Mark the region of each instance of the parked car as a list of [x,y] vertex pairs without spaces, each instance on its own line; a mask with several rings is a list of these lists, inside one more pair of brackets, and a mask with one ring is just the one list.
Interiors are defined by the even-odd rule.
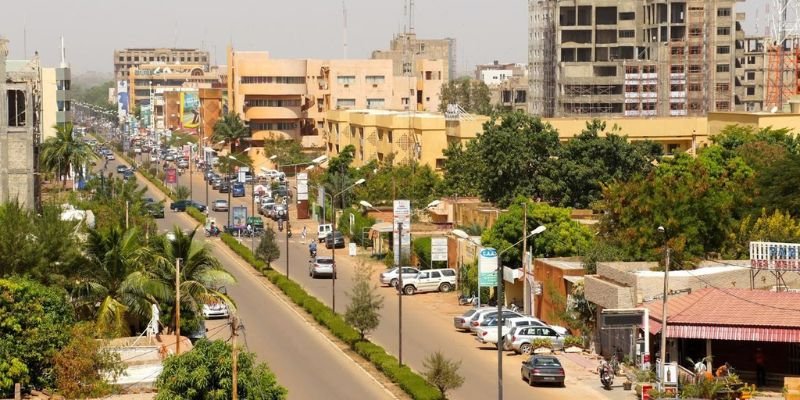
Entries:
[[[380,281],[382,285],[387,285],[392,287],[396,287],[398,285],[399,281],[398,267],[394,267],[386,270],[380,273]],[[402,267],[403,273],[403,280],[411,279],[416,276],[419,272],[418,268],[408,267]]]
[[261,207],[262,206],[264,206],[268,204],[275,204],[275,202],[273,198],[269,196],[264,196],[259,199]]
[[521,371],[521,375],[522,379],[532,386],[537,383],[553,383],[561,386],[565,386],[565,371],[558,358],[552,355],[532,355],[526,360],[522,362]]
[[318,227],[318,240],[320,244],[324,241],[328,234],[332,232],[332,225],[330,224],[319,224]]
[[162,203],[158,202],[149,202],[145,204],[145,208],[148,215],[152,216],[154,218],[161,219],[165,218],[164,207]]
[[229,209],[229,205],[227,201],[227,200],[222,199],[218,199],[213,202],[212,206],[212,210],[215,211],[228,211]]
[[560,335],[553,329],[549,327],[533,326],[527,327],[517,327],[510,331],[508,335],[510,338],[510,349],[517,353],[529,354],[532,350],[532,342],[536,339],[547,339],[551,341],[554,350],[558,350],[563,348],[564,336]]
[[[508,311],[503,313],[503,320],[504,324],[501,328],[501,335],[505,336],[510,332],[511,328],[525,326],[545,326],[547,325],[535,318],[529,317],[518,317],[514,316],[515,312]],[[476,333],[476,340],[481,343],[486,344],[494,344],[496,347],[498,342],[497,329],[497,319],[495,316],[492,326],[479,326],[479,327]],[[504,340],[505,345],[506,340]]]
[[472,316],[477,312],[486,310],[497,309],[494,307],[476,307],[468,310],[459,316],[455,316],[453,320],[455,328],[459,330],[466,331],[470,331],[470,321]]
[[206,211],[206,206],[200,203],[193,200],[185,199],[183,200],[179,200],[174,202],[170,204],[170,209],[174,211],[186,211],[186,207],[192,207],[197,209],[202,212]]
[[106,160],[115,160],[115,158],[114,154],[109,152],[109,153],[106,154],[105,157]]
[[189,160],[183,158],[177,161],[177,167],[180,168],[188,168],[189,166]]
[[123,165],[118,165],[116,168],[116,172],[121,174],[128,170],[127,166]]
[[272,219],[277,221],[279,220],[283,220],[285,221],[289,219],[288,215],[288,211],[286,205],[282,204],[276,204],[273,208],[271,215],[270,215]]
[[229,311],[227,306],[224,302],[218,301],[203,304],[202,311],[203,317],[207,319],[218,318],[229,318]]
[[167,161],[175,161],[175,156],[173,154],[169,153],[163,158]]
[[454,269],[433,269],[431,270],[423,270],[414,277],[409,279],[408,281],[404,280],[402,288],[398,287],[402,294],[412,295],[418,292],[426,292],[433,291],[448,292],[455,288],[456,282],[456,273]]
[[219,193],[229,193],[231,188],[230,183],[224,181],[222,182],[221,182],[218,189]]
[[335,265],[332,257],[322,256],[317,256],[314,260],[310,261],[309,270],[309,277],[316,278],[317,276],[324,275],[330,276],[334,279],[338,278],[334,270]]
[[483,321],[489,318],[493,318],[497,313],[497,307],[483,307],[478,310],[470,317],[469,324],[469,330],[473,333],[477,332],[476,331]]
[[231,190],[232,197],[244,197],[245,195],[245,188],[244,184],[240,183],[234,183],[232,186],[232,192]]
[[213,177],[211,181],[212,189],[218,190],[221,187],[222,183],[222,179],[219,177]]
[[262,215],[266,216],[270,216],[272,211],[274,208],[275,204],[273,203],[266,203],[268,204],[262,205],[259,209],[259,213]]
[[344,236],[340,231],[337,231],[330,233],[326,236],[325,241],[325,246],[327,249],[338,248],[345,248],[345,241]]
[[126,169],[122,174],[123,179],[126,180],[134,179],[135,177],[134,171],[130,169]]
[[214,171],[210,169],[207,169],[204,173],[204,179],[205,181],[209,181],[216,175]]

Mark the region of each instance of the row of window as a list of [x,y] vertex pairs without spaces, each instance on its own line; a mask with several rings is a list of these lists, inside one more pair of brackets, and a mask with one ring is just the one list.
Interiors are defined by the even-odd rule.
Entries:
[[[352,75],[338,75],[337,78],[337,83],[343,85],[348,85],[356,83],[356,76]],[[366,84],[381,84],[385,83],[385,76],[381,75],[366,75],[365,80]]]
[[242,76],[239,83],[246,84],[269,84],[273,83],[280,84],[305,84],[306,78],[302,76]]
[[298,107],[302,104],[299,99],[250,99],[245,102],[248,107]]
[[249,126],[251,131],[274,130],[293,130],[297,128],[297,122],[250,122]]
[[118,62],[148,62],[161,61],[166,62],[170,61],[175,62],[179,61],[184,62],[207,62],[207,56],[179,56],[158,56],[158,59],[154,56],[118,56]]
[[[367,109],[385,109],[385,99],[381,98],[367,98]],[[356,99],[350,98],[339,98],[336,102],[336,106],[338,109],[345,108],[351,108],[356,106]]]

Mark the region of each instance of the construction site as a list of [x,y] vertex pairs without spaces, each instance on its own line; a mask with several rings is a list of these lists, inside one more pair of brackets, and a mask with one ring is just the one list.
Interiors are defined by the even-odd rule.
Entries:
[[746,36],[742,26],[746,14],[735,12],[736,0],[643,1],[619,2],[615,0],[529,0],[529,46],[530,96],[529,113],[546,117],[590,116],[633,117],[680,116],[698,116],[713,112],[740,111],[779,111],[787,107],[792,96],[800,93],[800,44],[797,26],[798,0],[773,0],[767,8],[770,18],[768,34]]

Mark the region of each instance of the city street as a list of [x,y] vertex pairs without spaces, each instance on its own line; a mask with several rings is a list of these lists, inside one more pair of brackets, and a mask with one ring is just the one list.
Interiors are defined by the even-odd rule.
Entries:
[[[455,331],[452,325],[452,316],[430,311],[425,302],[425,296],[451,296],[454,303],[456,295],[431,293],[404,297],[403,322],[403,361],[419,372],[423,369],[423,359],[435,351],[441,351],[448,357],[462,362],[461,373],[466,378],[463,386],[453,391],[450,397],[460,399],[480,399],[497,397],[497,365],[496,350],[487,347],[479,349],[473,335]],[[550,399],[573,399],[577,398],[618,399],[632,398],[633,393],[621,391],[621,377],[618,382],[618,390],[604,391],[596,375],[588,374],[585,369],[562,359],[567,370],[567,387],[530,387],[520,378],[519,369],[523,356],[504,353],[503,360],[505,397],[510,399],[523,398],[535,394]],[[299,221],[292,219],[294,234],[289,243],[289,273],[291,278],[299,283],[310,293],[327,304],[331,304],[331,279],[313,279],[308,276],[308,248],[299,235],[304,224],[308,227],[309,238],[315,238],[316,224],[312,220]],[[380,327],[369,337],[394,355],[398,356],[398,301],[394,289],[382,288],[378,291],[385,296]],[[255,311],[247,308],[268,309],[259,299],[264,293],[254,287],[255,283],[243,284],[241,280],[247,278],[247,273],[226,253],[220,260],[240,279],[240,287],[233,293],[235,299],[243,298],[244,302],[239,303],[244,320]],[[343,313],[348,302],[347,293],[351,288],[354,262],[345,249],[337,249],[336,254],[339,278],[336,285],[336,312]],[[166,201],[167,217],[163,223],[165,227],[177,222],[182,228],[190,228],[196,222],[187,216],[170,212]],[[201,173],[193,173],[193,199],[205,204],[205,184]],[[273,262],[273,267],[285,274],[286,231],[277,234],[282,257]],[[273,337],[277,335],[276,329],[260,327],[250,329],[250,337]],[[233,198],[231,206],[251,206],[251,186],[247,186],[247,197]],[[294,339],[286,342],[281,351],[294,350],[293,344],[303,347],[292,332],[285,332]],[[297,370],[290,372],[277,365],[271,356],[267,359],[277,372],[290,375],[297,374]],[[222,225],[227,219],[227,213],[210,211],[209,215],[215,218]],[[228,196],[209,188],[209,201]],[[189,186],[189,173],[179,176],[179,185]],[[244,245],[257,244],[259,239],[242,238]],[[213,239],[216,255],[224,245]],[[329,255],[331,251],[319,246],[319,255]],[[307,380],[306,368],[300,369]],[[267,325],[262,315],[259,323]],[[275,223],[265,218],[265,224]],[[290,206],[290,216],[295,214]]]

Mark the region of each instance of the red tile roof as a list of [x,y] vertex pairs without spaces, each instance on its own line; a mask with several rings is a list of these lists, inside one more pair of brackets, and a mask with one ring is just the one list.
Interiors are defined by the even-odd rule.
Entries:
[[[668,301],[668,337],[697,338],[729,340],[746,340],[788,342],[800,342],[800,293],[788,292],[772,292],[764,290],[706,288],[687,295],[670,297]],[[662,305],[659,300],[644,305],[650,312],[650,331],[655,334],[661,331]]]

